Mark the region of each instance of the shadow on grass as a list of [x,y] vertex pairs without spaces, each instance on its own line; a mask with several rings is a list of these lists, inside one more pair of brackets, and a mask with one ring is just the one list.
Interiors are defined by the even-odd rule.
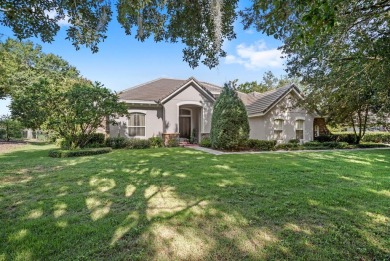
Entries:
[[388,171],[390,152],[386,151],[310,153],[212,156],[197,151],[182,149],[127,150],[115,151],[109,154],[82,158],[56,159],[47,158],[47,150],[43,147],[36,151],[20,151],[0,156],[0,164],[7,164],[7,170],[0,175],[0,207],[5,210],[0,213],[1,227],[5,227],[5,235],[0,242],[0,257],[12,259],[147,259],[152,260],[171,259],[194,260],[211,259],[306,259],[310,260],[337,259],[386,259],[389,254],[388,236],[390,185]]

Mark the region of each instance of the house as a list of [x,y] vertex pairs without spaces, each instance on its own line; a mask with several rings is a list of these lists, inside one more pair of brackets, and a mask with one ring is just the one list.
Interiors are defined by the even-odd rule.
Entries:
[[[130,117],[117,117],[117,125],[110,125],[109,132],[110,136],[121,136],[131,138],[149,138],[155,136],[161,136],[165,142],[175,138],[188,139],[192,136],[199,141],[210,134],[213,105],[223,89],[219,86],[191,78],[184,80],[161,78],[125,90],[119,93],[120,100],[128,104]],[[277,140],[282,143],[296,138],[302,141],[310,141],[315,136],[326,130],[324,120],[302,108],[295,106],[298,100],[304,100],[297,86],[292,85],[263,93],[252,92],[248,94],[236,92],[244,103],[248,113],[250,128],[250,138],[265,140]]]

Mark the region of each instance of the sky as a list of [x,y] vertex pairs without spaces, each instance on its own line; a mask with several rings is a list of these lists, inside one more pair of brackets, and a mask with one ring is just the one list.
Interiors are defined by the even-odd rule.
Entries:
[[[93,53],[87,48],[75,49],[66,37],[67,21],[60,22],[61,29],[52,43],[45,43],[35,38],[28,39],[42,46],[43,53],[53,53],[60,56],[78,69],[85,78],[103,83],[109,89],[118,92],[127,88],[162,77],[182,79],[186,79],[192,76],[199,80],[216,84],[221,86],[227,81],[238,79],[240,83],[248,81],[261,81],[264,72],[271,71],[277,76],[285,74],[284,62],[281,58],[281,53],[277,48],[283,43],[252,29],[244,30],[238,18],[234,26],[237,36],[234,40],[224,43],[223,48],[227,53],[227,57],[220,59],[220,64],[215,68],[211,69],[201,64],[193,70],[184,60],[182,51],[185,46],[180,43],[155,43],[152,39],[141,42],[135,39],[134,35],[126,35],[114,16],[108,27],[107,39],[99,44],[99,52]],[[8,106],[11,101],[7,100],[0,100],[0,115],[9,113]],[[6,36],[13,38],[13,33],[9,28],[0,26],[0,32]],[[240,5],[246,4],[241,1]]]

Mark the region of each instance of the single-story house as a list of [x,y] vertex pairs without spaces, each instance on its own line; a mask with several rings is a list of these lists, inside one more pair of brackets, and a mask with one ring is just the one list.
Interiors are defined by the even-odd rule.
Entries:
[[[109,135],[113,137],[120,136],[131,138],[149,138],[155,136],[161,136],[165,142],[173,138],[189,139],[193,134],[198,141],[210,134],[213,106],[222,90],[220,86],[196,80],[192,77],[186,80],[161,78],[127,89],[119,93],[120,100],[128,104],[130,117],[117,117],[117,125],[109,125]],[[250,138],[265,140],[278,140],[278,142],[286,142],[292,139],[299,139],[303,142],[313,140],[314,135],[319,135],[326,131],[324,119],[302,108],[295,106],[298,100],[304,100],[298,88],[294,85],[290,85],[263,93],[252,92],[248,94],[237,92],[246,107],[250,126]]]

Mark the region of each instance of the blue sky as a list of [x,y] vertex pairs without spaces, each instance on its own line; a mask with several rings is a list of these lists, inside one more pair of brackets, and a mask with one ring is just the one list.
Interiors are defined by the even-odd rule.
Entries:
[[[163,77],[186,79],[192,76],[199,80],[221,85],[226,81],[237,79],[241,82],[261,80],[264,72],[270,70],[277,76],[284,74],[284,63],[280,58],[281,54],[277,47],[281,45],[281,42],[253,30],[244,31],[240,21],[235,22],[236,40],[224,43],[224,49],[228,54],[226,58],[221,58],[219,66],[210,70],[208,67],[202,65],[192,70],[183,59],[182,51],[185,46],[180,43],[156,43],[151,39],[142,43],[137,41],[133,35],[127,36],[114,17],[110,23],[108,32],[107,39],[99,45],[99,52],[94,54],[88,48],[82,48],[77,51],[68,40],[65,40],[67,27],[66,22],[61,23],[61,30],[51,44],[43,43],[38,39],[28,39],[43,46],[43,52],[57,54],[75,66],[83,76],[91,80],[100,82],[110,89],[118,92],[129,87],[158,78]],[[7,106],[10,100],[0,100],[0,115],[8,112]],[[8,28],[0,26],[0,32],[7,37],[13,37],[12,31]]]

